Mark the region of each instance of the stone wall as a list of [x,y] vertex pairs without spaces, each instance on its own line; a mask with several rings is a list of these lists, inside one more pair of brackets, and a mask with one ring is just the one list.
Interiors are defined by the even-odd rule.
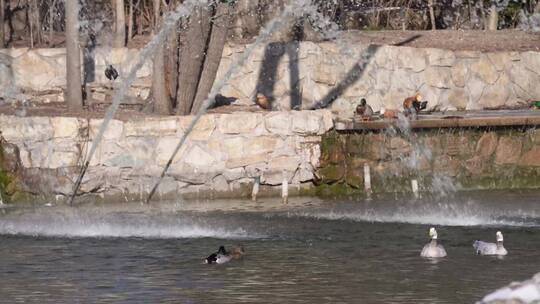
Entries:
[[[411,192],[411,179],[419,180],[421,191],[444,193],[461,189],[500,189],[523,188],[540,188],[540,129],[501,128],[483,129],[473,128],[471,129],[445,129],[419,130],[412,133],[392,129],[381,132],[372,132],[348,134],[330,133],[323,137],[322,148],[321,167],[315,174],[320,180],[322,194],[329,190],[338,191],[363,192],[364,184],[363,168],[366,163],[371,169],[373,192]],[[329,185],[338,186],[333,189],[327,189]]]
[[[15,100],[27,99],[39,103],[64,102],[63,92],[66,86],[66,57],[64,48],[38,49],[19,48],[17,49],[0,49],[0,97],[9,100]],[[90,53],[86,53],[81,57],[83,62],[82,75],[89,85],[90,100],[101,102],[111,101],[112,90],[127,74],[138,59],[139,51],[135,49],[119,48],[120,49],[99,48]],[[137,73],[135,81],[124,101],[126,103],[143,103],[150,95],[152,66],[151,61],[147,61]],[[104,71],[109,64],[113,65],[119,71],[120,77],[113,83],[105,77]]]
[[[240,191],[250,189],[255,177],[260,177],[261,185],[270,187],[281,184],[284,177],[293,185],[292,189],[301,189],[303,184],[313,181],[313,172],[319,165],[321,136],[333,127],[331,112],[327,110],[309,111],[220,114],[204,115],[173,162],[158,191],[158,196],[169,197],[196,195],[203,197],[218,196],[240,196]],[[23,117],[0,115],[0,128],[4,146],[10,145],[10,159],[18,159],[19,169],[12,173],[12,184],[6,186],[8,194],[27,193],[42,195],[69,195],[85,157],[102,123],[102,119],[86,119],[71,117]],[[81,192],[123,197],[138,197],[150,191],[190,122],[193,116],[150,118],[134,121],[112,120],[91,162],[81,186]]]
[[[285,109],[290,102],[291,60],[298,63],[298,76],[292,76],[298,84],[298,90],[302,95],[304,107],[334,95],[338,98],[332,107],[342,115],[352,115],[355,106],[361,97],[365,97],[376,111],[382,107],[400,109],[404,98],[419,91],[429,103],[428,107],[442,110],[495,108],[504,106],[513,107],[534,100],[540,100],[540,88],[537,84],[540,80],[540,52],[503,52],[485,53],[477,51],[455,51],[427,48],[419,48],[391,46],[368,47],[345,41],[313,43],[305,41],[298,45],[291,44],[286,46],[272,45],[257,50],[251,59],[229,83],[223,94],[247,98],[253,95],[256,83],[260,82],[262,61],[279,62],[277,67],[273,94]],[[244,49],[241,45],[225,49],[222,66],[226,66]],[[298,47],[297,51],[281,50]]]
[[[239,98],[240,102],[251,103],[254,96],[259,90],[274,98],[277,109],[288,109],[297,98],[305,109],[322,100],[336,98],[332,105],[333,109],[343,115],[351,115],[356,104],[364,96],[376,111],[381,107],[400,108],[404,98],[419,91],[429,102],[429,108],[450,109],[474,109],[519,106],[533,100],[540,100],[540,52],[502,52],[452,51],[439,49],[390,46],[372,46],[360,45],[352,40],[344,38],[330,42],[272,43],[256,48],[245,64],[239,67],[222,91],[223,95]],[[0,51],[0,93],[16,87],[25,92],[45,94],[40,100],[63,99],[58,93],[65,87],[65,49],[6,49]],[[98,49],[86,59],[90,72],[89,82],[92,88],[92,99],[100,101],[110,98],[110,90],[102,88],[110,84],[103,72],[107,64],[113,64],[119,69],[121,77],[112,84],[121,81],[138,56],[138,50],[128,49]],[[126,103],[141,102],[150,96],[151,63],[150,59],[139,73]],[[218,80],[246,49],[247,45],[227,45],[224,50],[221,64],[218,73]]]

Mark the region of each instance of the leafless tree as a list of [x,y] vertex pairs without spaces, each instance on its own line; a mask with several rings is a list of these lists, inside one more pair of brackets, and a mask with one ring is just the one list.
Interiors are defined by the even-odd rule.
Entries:
[[129,43],[131,41],[133,37],[134,23],[134,18],[135,10],[138,9],[140,1],[141,0],[137,0],[135,4],[134,1],[136,0],[129,0],[129,6],[128,25],[128,34],[127,39]]
[[66,93],[66,102],[70,110],[81,110],[83,105],[82,94],[81,66],[79,36],[79,23],[78,16],[80,8],[78,1],[65,1],[66,19],[66,70],[67,68],[66,75],[67,82]]
[[28,0],[27,4],[28,10],[28,18],[30,33],[30,45],[32,49],[35,44],[39,44],[38,45],[42,43],[42,33],[41,26],[40,11],[37,0]]
[[4,16],[5,8],[5,2],[4,0],[0,0],[0,47],[5,47],[5,41],[6,43],[5,34],[5,20]]
[[190,17],[186,29],[181,32],[180,37],[180,44],[179,73],[177,99],[177,114],[182,115],[186,115],[190,113],[198,85],[205,56],[205,51],[209,33],[211,28],[210,25],[211,12],[209,7],[205,6],[195,8]]
[[126,30],[125,32],[126,25],[125,20],[125,15],[124,0],[114,0],[115,20],[115,30],[113,46],[117,48],[125,47]]
[[[152,93],[154,101],[154,112],[165,115],[170,114],[172,110],[172,106],[167,92],[165,80],[164,65],[164,45],[160,44],[154,56],[153,63],[152,88]],[[154,35],[159,31],[160,9],[161,0],[153,0],[154,16],[155,25],[154,30]]]
[[235,38],[242,38],[249,37],[253,36],[257,34],[260,28],[260,0],[238,0],[236,3],[236,8],[232,23],[233,23],[232,30],[233,34]]
[[428,4],[429,10],[430,18],[432,29],[432,30],[436,30],[435,16],[434,11],[434,0],[428,0]]
[[191,111],[192,115],[198,112],[202,106],[204,101],[208,96],[214,83],[221,59],[224,46],[226,42],[228,30],[230,26],[231,14],[232,5],[225,3],[221,2],[216,3],[215,15],[212,21],[212,26],[210,38],[202,71],[199,82],[195,99]]
[[493,0],[492,2],[489,11],[488,24],[487,28],[489,29],[487,30],[497,30],[498,22],[498,13],[496,4]]

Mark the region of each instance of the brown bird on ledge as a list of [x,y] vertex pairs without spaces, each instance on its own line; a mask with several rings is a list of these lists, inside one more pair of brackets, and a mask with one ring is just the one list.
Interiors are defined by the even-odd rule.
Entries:
[[270,110],[271,109],[271,105],[269,100],[268,99],[265,95],[261,93],[257,93],[255,103],[262,108],[266,110]]
[[388,119],[397,119],[398,117],[398,111],[396,110],[390,109],[386,109],[382,108],[380,112],[383,118]]
[[421,101],[422,97],[418,92],[415,96],[407,97],[404,101],[403,103],[404,113],[406,116],[418,114],[420,111],[426,109],[427,105],[427,101]]
[[367,121],[367,120],[371,120],[372,114],[373,116],[373,111],[370,105],[368,105],[366,99],[364,98],[362,98],[359,105],[357,105],[356,110],[356,114],[361,116],[363,121],[364,120]]

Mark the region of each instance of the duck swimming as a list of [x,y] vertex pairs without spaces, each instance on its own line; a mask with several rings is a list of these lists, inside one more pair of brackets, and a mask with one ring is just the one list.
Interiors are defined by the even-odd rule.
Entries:
[[496,235],[496,243],[491,243],[478,240],[476,240],[473,244],[476,253],[482,255],[498,255],[502,256],[508,254],[507,250],[504,248],[503,243],[503,236],[501,232],[497,230]]
[[228,262],[234,259],[240,259],[245,253],[244,249],[242,246],[238,246],[234,247],[233,248],[230,252],[226,251],[224,246],[220,246],[217,252],[213,253],[204,260],[205,264],[223,264]]
[[423,248],[420,255],[421,257],[432,258],[445,257],[447,254],[444,248],[441,244],[437,244],[437,233],[435,229],[436,228],[431,227],[429,231],[429,236],[431,237],[431,241],[423,247]]

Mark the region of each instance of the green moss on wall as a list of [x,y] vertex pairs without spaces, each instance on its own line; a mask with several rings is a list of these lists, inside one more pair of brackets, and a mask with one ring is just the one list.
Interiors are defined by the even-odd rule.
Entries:
[[4,151],[2,146],[2,142],[0,140],[0,196],[1,194],[3,200],[7,200],[8,198],[6,190],[8,186],[11,182],[11,178],[9,174],[7,173],[3,167],[4,161]]
[[[430,190],[435,183],[437,187],[445,187],[433,178],[443,176],[451,184],[447,187],[467,190],[482,189],[540,189],[540,167],[520,165],[519,159],[513,164],[500,165],[494,161],[499,152],[498,139],[505,137],[509,137],[519,142],[522,146],[520,153],[524,154],[540,144],[538,130],[529,128],[495,127],[493,128],[466,128],[414,130],[411,135],[389,132],[363,132],[347,133],[331,132],[323,136],[321,148],[321,168],[316,172],[321,181],[316,191],[318,195],[333,196],[363,194],[363,164],[368,163],[371,168],[371,179],[373,193],[398,192],[411,192],[411,179],[417,179],[421,189]],[[496,135],[496,148],[489,155],[479,156],[479,140],[488,132]],[[409,168],[406,159],[413,149],[418,152],[417,167]],[[500,155],[508,154],[508,146],[500,146]],[[430,157],[422,155],[428,149]],[[402,139],[394,140],[395,136]]]
[[355,195],[363,195],[366,193],[361,189],[353,188],[343,183],[335,183],[333,184],[322,184],[316,187],[315,192],[316,196],[327,197],[339,197]]

